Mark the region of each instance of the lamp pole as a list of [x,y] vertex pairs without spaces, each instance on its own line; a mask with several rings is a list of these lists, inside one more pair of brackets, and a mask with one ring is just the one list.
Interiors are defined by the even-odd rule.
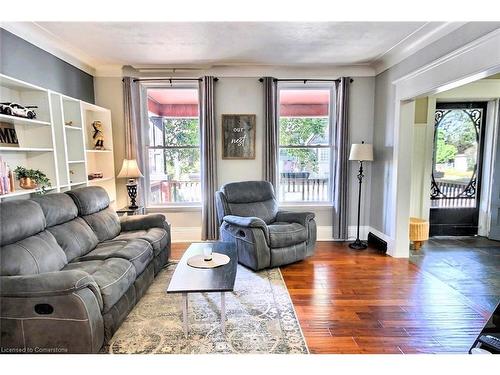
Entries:
[[356,240],[352,243],[349,244],[349,247],[353,249],[360,250],[365,249],[367,248],[367,244],[361,241],[360,238],[360,206],[361,202],[362,182],[364,176],[363,173],[363,162],[361,159],[359,162],[359,171],[357,176],[359,184],[358,187],[358,199],[357,222],[357,233]]

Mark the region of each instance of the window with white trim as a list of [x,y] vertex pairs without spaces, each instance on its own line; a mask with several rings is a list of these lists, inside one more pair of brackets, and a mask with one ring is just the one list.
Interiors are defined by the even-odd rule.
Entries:
[[278,166],[279,174],[278,197],[281,202],[298,203],[311,202],[322,203],[329,203],[332,199],[333,152],[334,148],[332,130],[333,94],[334,84],[323,84],[307,83],[299,86],[283,83],[278,86],[279,94],[279,153]]
[[156,87],[146,88],[146,95],[148,114],[148,142],[147,147],[148,169],[146,185],[148,189],[148,206],[193,205],[199,205],[201,201],[200,162],[200,141],[198,88],[194,86],[183,87]]

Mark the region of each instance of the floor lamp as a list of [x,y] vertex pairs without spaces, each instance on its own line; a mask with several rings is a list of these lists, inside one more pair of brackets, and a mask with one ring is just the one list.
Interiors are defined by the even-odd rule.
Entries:
[[349,160],[354,161],[359,161],[359,171],[357,176],[359,185],[358,192],[358,199],[357,222],[357,233],[356,240],[352,243],[348,244],[350,248],[358,250],[367,249],[367,244],[360,240],[360,212],[361,198],[363,174],[363,161],[373,161],[373,148],[371,144],[365,144],[364,141],[360,144],[352,144],[350,152]]

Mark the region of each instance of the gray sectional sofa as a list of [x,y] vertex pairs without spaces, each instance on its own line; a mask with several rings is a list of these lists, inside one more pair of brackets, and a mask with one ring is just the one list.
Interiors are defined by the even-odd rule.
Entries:
[[273,187],[269,182],[261,181],[245,181],[243,182],[229,183],[221,187],[220,191],[216,192],[216,202],[221,240],[235,243],[238,254],[238,262],[254,270],[281,266],[299,261],[313,254],[315,248],[317,233],[314,212],[296,212],[279,210]]
[[158,272],[167,262],[170,252],[170,228],[163,215],[143,215],[120,217],[109,207],[110,202],[106,191],[99,187],[88,187],[64,193],[50,194],[28,200],[14,200],[0,203],[0,309],[1,347],[4,352],[24,351],[85,353],[98,352],[111,337],[146,290]]

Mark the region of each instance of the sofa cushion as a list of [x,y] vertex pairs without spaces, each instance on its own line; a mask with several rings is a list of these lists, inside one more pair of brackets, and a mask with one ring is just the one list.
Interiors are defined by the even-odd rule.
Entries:
[[251,216],[258,217],[268,224],[274,221],[278,210],[278,206],[272,185],[268,182],[264,181],[249,181],[245,182],[228,183],[220,188],[224,196],[223,207],[219,207],[229,211],[224,213],[224,216],[229,215],[242,216],[246,217]]
[[0,202],[0,245],[8,245],[38,233],[44,230],[46,226],[45,217],[41,208],[40,205],[30,200],[13,200],[13,201]]
[[151,246],[147,241],[140,239],[133,239],[130,241],[113,241],[100,243],[95,249],[87,254],[75,259],[75,262],[91,260],[105,260],[111,258],[119,258],[126,259],[134,265],[137,275],[141,274],[151,261],[153,258],[153,251]]
[[293,245],[280,248],[270,248],[271,258],[270,267],[277,267],[293,263],[302,260],[306,257],[306,242],[303,242]]
[[134,282],[136,278],[136,272],[134,267],[128,260],[117,258],[112,258],[104,260],[93,260],[70,263],[62,270],[81,270],[91,275],[98,285],[103,301],[103,313],[107,313],[125,293]]
[[82,216],[89,215],[103,210],[108,207],[110,202],[109,197],[105,189],[101,187],[97,186],[92,186],[73,190],[66,192],[73,200],[78,209],[79,215]]
[[272,185],[266,181],[247,181],[243,182],[239,182],[229,183],[222,186],[221,190],[224,194],[228,203],[250,203],[275,199],[274,191]]
[[269,235],[270,241],[270,246],[273,248],[279,248],[294,245],[306,241],[308,236],[307,229],[303,225],[296,223],[276,222],[268,226]]
[[77,218],[59,225],[48,228],[47,230],[51,232],[65,253],[68,261],[71,261],[78,257],[86,254],[96,247],[98,243],[98,238],[87,223],[82,218],[78,217]]
[[31,199],[36,202],[41,206],[46,220],[47,227],[50,227],[67,222],[77,217],[78,213],[78,209],[72,199],[66,193],[57,193],[53,194],[48,194]]
[[116,241],[130,241],[136,239],[142,239],[147,241],[152,246],[154,251],[154,255],[157,256],[167,245],[169,241],[169,234],[166,229],[154,227],[146,230],[125,231],[121,232],[118,236],[112,239],[111,242]]
[[271,200],[255,202],[251,203],[228,203],[229,210],[231,214],[235,216],[252,217],[257,217],[263,220],[267,224],[272,223],[275,219],[276,215],[278,211],[278,206],[275,200],[271,198]]
[[95,213],[88,215],[82,217],[86,222],[92,229],[98,238],[99,242],[101,242],[115,238],[121,231],[121,227],[118,216],[114,210],[109,207],[105,209]]
[[57,242],[53,235],[46,230],[23,239],[14,243],[0,247],[0,274],[3,276],[28,275],[58,271],[62,269],[67,263],[66,255]]

